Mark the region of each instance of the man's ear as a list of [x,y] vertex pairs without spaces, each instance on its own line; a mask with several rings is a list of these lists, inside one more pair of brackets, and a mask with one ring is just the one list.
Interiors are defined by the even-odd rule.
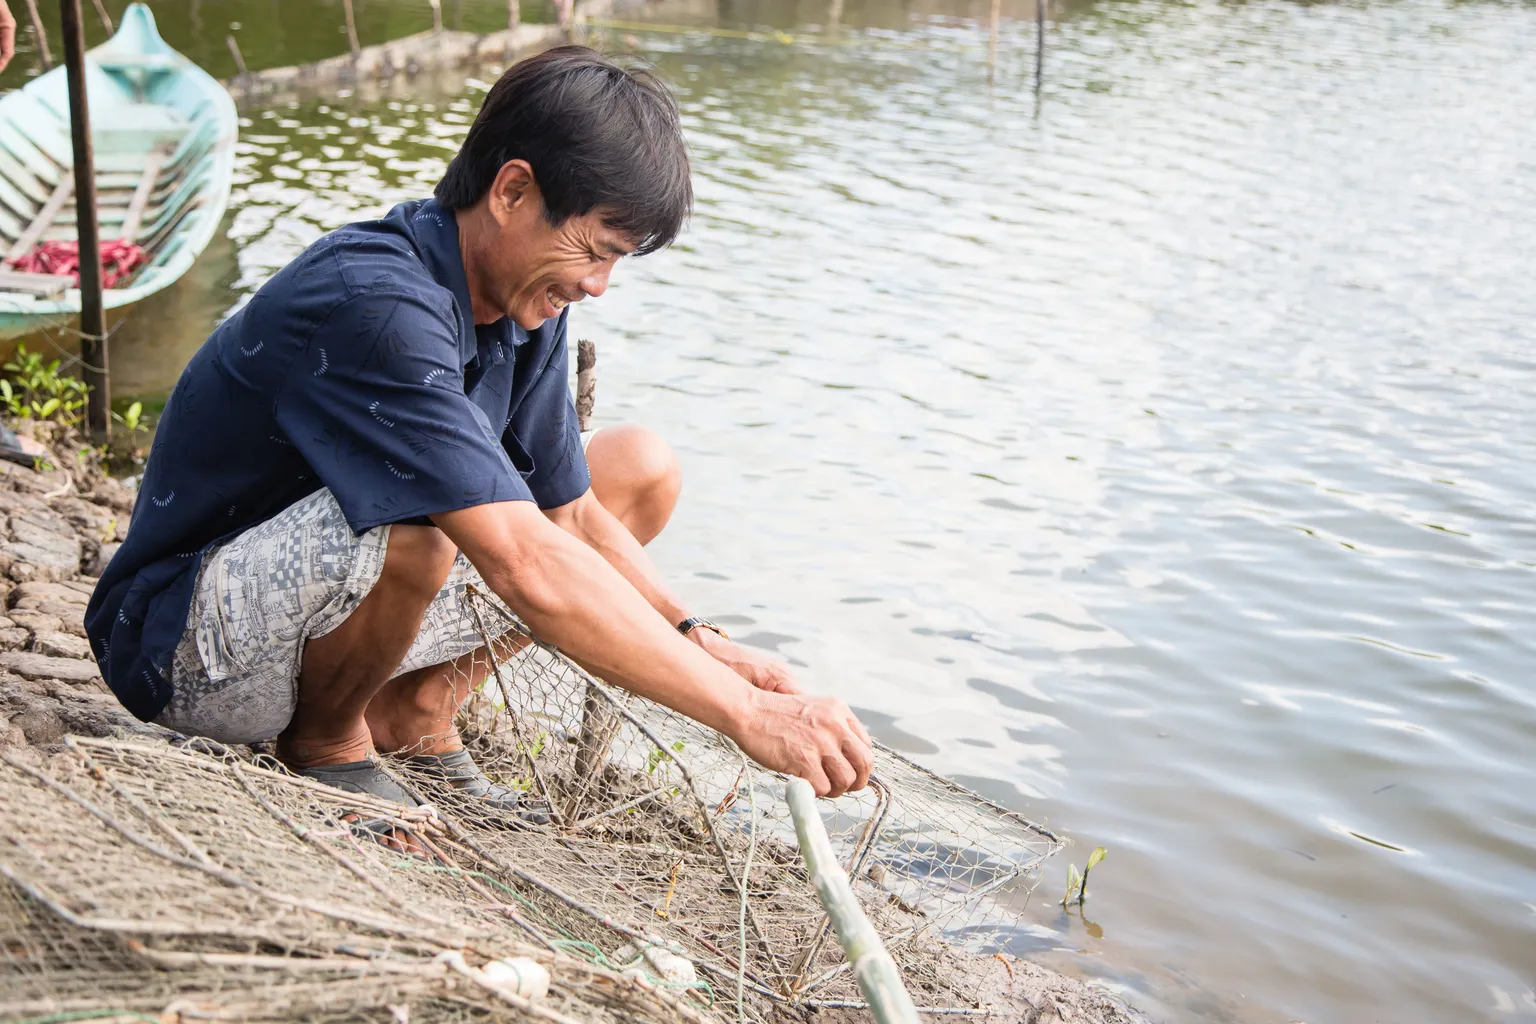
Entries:
[[490,212],[499,223],[505,223],[524,210],[531,204],[537,207],[539,200],[538,188],[530,163],[521,159],[506,161],[500,169],[488,195]]

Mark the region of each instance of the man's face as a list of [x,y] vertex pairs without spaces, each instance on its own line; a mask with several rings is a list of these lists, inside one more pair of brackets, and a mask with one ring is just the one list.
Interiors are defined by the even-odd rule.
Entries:
[[[614,264],[635,247],[632,240],[604,224],[601,209],[570,218],[555,228],[544,215],[544,203],[536,185],[529,182],[515,196],[506,196],[501,203],[491,202],[497,226],[486,240],[486,250],[478,254],[480,294],[494,310],[495,317],[505,315],[527,331],[536,328],[547,319],[556,317],[566,305],[605,293]],[[477,309],[476,321],[482,322],[482,311]]]

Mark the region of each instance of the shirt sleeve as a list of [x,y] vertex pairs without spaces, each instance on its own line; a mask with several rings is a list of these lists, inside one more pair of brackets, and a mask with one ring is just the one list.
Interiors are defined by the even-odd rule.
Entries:
[[365,294],[341,302],[314,334],[306,350],[296,358],[274,408],[276,423],[283,436],[274,440],[295,446],[323,484],[332,491],[352,528],[359,533],[378,525],[505,500],[531,500],[532,496],[484,414],[465,396],[456,325],[420,300],[408,296]]
[[566,341],[567,312],[563,312],[557,322],[551,326],[554,333],[553,342],[547,351],[547,361],[514,411],[503,435],[503,444],[514,462],[523,473],[524,482],[541,509],[557,508],[580,497],[590,488],[590,474],[581,438],[569,380],[569,357]]

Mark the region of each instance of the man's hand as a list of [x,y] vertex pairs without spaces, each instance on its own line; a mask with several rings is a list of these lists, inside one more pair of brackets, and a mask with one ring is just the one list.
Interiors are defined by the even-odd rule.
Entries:
[[17,24],[9,9],[5,0],[0,0],[0,71],[3,71],[13,57]]
[[747,755],[765,767],[807,780],[819,797],[834,797],[865,787],[874,760],[870,737],[845,703],[838,699],[755,690],[746,722],[731,735]]
[[801,694],[803,691],[786,665],[760,652],[731,641],[712,630],[696,626],[687,636],[714,658],[731,669],[758,689],[783,694]]

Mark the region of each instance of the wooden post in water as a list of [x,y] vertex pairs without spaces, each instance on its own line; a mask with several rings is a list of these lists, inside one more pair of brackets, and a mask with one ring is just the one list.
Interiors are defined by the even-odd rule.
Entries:
[[235,63],[238,75],[243,80],[248,78],[248,71],[241,52],[235,39],[231,33],[226,36],[227,46]]
[[1046,0],[1036,0],[1036,17],[1037,39],[1035,90],[1037,98],[1041,90],[1043,79],[1043,65],[1045,53],[1045,6]]
[[344,13],[350,53],[355,58],[359,55],[360,45],[355,23],[353,0],[343,0]]
[[52,69],[53,62],[46,35],[35,0],[25,0],[29,16],[31,30],[41,63],[44,71]]
[[989,28],[988,65],[988,82],[989,86],[993,84],[995,73],[1000,27],[1000,6],[1001,0],[991,0]]
[[102,275],[97,214],[97,194],[85,77],[85,61],[81,0],[60,0],[61,16],[72,135],[81,304],[81,346],[82,378],[90,388],[87,407],[87,426],[93,436],[104,441],[110,433],[108,362],[102,287]]

